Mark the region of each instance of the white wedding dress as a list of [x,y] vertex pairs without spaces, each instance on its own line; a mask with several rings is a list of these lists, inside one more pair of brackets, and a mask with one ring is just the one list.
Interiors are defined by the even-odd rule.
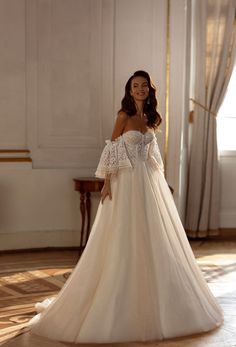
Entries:
[[108,173],[112,174],[111,182],[112,200],[106,198],[103,204],[100,203],[86,248],[72,274],[56,299],[52,303],[46,302],[47,308],[41,313],[34,317],[31,323],[33,333],[57,340],[78,343],[94,342],[98,343],[158,340],[208,331],[222,324],[223,316],[221,309],[210,291],[196,262],[182,226],[173,198],[163,174],[163,165],[155,135],[150,132],[143,134],[138,131],[132,130],[123,134],[115,141],[108,141],[103,151],[96,173],[97,177],[104,177]]

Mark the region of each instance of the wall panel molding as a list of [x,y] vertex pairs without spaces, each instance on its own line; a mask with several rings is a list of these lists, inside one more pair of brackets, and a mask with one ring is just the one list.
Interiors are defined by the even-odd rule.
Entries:
[[91,0],[27,0],[27,42],[28,72],[27,76],[28,106],[28,112],[29,146],[32,152],[34,167],[70,167],[87,168],[93,171],[102,149],[107,128],[106,119],[112,111],[112,103],[106,99],[112,91],[111,85],[113,76],[112,72],[113,38],[113,11],[114,5],[113,1],[101,0],[95,2]]
[[26,130],[26,57],[25,50],[26,46],[25,31],[26,19],[25,12],[26,0],[1,0],[0,5],[0,49],[1,53],[0,58],[0,106],[0,148],[5,149],[27,149]]

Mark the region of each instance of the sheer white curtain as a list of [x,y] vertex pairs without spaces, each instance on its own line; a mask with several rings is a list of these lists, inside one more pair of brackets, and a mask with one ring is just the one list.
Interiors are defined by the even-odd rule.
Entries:
[[235,60],[236,46],[236,37],[235,16],[236,0],[193,0],[192,25],[193,34],[192,55],[192,81],[193,85],[191,98],[194,106],[194,115],[191,129],[188,185],[187,194],[186,217],[186,228],[188,236],[195,237],[204,237],[217,234],[219,229],[219,198],[220,186],[218,164],[218,157],[216,131],[216,116],[225,94],[226,89],[231,75]]

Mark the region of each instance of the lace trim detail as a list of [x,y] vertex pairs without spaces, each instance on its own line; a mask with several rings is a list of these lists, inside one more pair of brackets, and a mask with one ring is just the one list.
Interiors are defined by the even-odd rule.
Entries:
[[130,168],[132,168],[132,165],[128,157],[124,142],[122,136],[119,137],[119,138],[114,141],[106,140],[106,145],[102,152],[100,160],[97,169],[95,173],[95,176],[101,178],[106,178],[107,175],[115,176],[118,173],[119,169]]

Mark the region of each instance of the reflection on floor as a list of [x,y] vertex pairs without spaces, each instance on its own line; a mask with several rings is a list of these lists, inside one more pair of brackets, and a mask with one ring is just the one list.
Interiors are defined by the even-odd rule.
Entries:
[[[1,265],[0,274],[0,343],[6,347],[52,347],[75,346],[73,344],[50,341],[44,338],[32,335],[28,332],[24,332],[24,328],[28,320],[35,314],[33,305],[47,297],[55,295],[63,285],[77,261],[77,252],[73,251],[44,251],[44,252],[5,254],[0,255],[0,261]],[[106,344],[107,347],[111,346],[115,347],[119,346],[128,347],[142,346],[159,347],[232,347],[236,346],[236,241],[196,241],[191,243],[193,249],[199,265],[202,270],[211,289],[221,305],[225,314],[225,321],[222,327],[209,333],[185,338],[180,338],[162,342],[138,343]],[[94,346],[91,344],[84,345],[79,344],[80,347],[85,346]]]

